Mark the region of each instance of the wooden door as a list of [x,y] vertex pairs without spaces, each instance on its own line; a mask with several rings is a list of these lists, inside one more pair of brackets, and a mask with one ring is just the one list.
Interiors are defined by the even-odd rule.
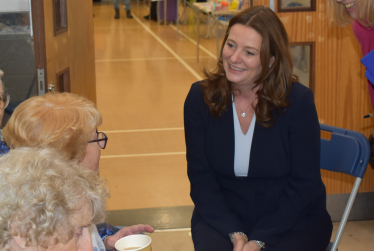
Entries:
[[40,70],[44,70],[44,83],[42,73],[38,71],[38,86],[41,91],[48,91],[48,89],[53,83],[55,91],[76,93],[84,96],[96,103],[95,65],[92,0],[32,0],[32,16],[35,39],[36,68]]

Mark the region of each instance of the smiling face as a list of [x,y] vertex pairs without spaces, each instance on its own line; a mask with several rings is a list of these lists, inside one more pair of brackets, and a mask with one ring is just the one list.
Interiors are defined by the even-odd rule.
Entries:
[[260,53],[262,42],[262,36],[257,31],[250,27],[240,24],[234,24],[231,28],[222,52],[223,66],[228,80],[238,86],[242,86],[246,85],[252,87],[254,86],[254,82],[260,75],[262,67],[260,57]]
[[356,0],[335,0],[339,3],[344,5],[349,14],[352,19],[357,20],[357,18],[355,10],[355,6]]

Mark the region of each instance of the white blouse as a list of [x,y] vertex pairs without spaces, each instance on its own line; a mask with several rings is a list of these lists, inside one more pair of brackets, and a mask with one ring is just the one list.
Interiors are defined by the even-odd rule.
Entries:
[[254,114],[249,128],[246,134],[243,134],[240,125],[234,102],[232,104],[233,109],[234,129],[235,138],[234,161],[234,172],[237,177],[247,177],[248,173],[250,157],[251,148],[256,118],[255,114]]

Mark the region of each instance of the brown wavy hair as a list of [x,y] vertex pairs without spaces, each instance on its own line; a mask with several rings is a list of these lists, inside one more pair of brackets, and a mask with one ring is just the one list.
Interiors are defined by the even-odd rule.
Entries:
[[[221,55],[230,31],[231,27],[238,23],[255,29],[262,37],[262,43],[260,51],[260,57],[262,68],[259,78],[255,82],[255,87],[260,86],[257,92],[258,103],[254,108],[256,116],[256,120],[262,125],[266,127],[271,127],[275,122],[271,111],[278,110],[289,105],[286,100],[288,96],[292,83],[298,81],[298,77],[292,74],[293,67],[290,52],[288,36],[286,31],[282,23],[275,13],[267,7],[263,6],[255,6],[244,10],[231,18],[221,48]],[[219,117],[227,109],[227,105],[231,102],[231,96],[234,91],[230,81],[226,77],[222,57],[218,60],[216,69],[210,72],[205,69],[203,71],[207,78],[200,84],[204,91],[204,96],[205,102],[210,108],[213,117]],[[274,62],[270,68],[269,63],[272,57],[274,57]]]

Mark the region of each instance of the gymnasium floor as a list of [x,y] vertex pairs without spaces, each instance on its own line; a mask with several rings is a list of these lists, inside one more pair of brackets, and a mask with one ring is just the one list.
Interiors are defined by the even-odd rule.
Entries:
[[[133,19],[126,19],[122,3],[120,19],[114,19],[113,5],[109,2],[94,3],[94,16],[96,67],[97,106],[103,116],[103,125],[99,128],[109,136],[108,148],[103,150],[100,165],[100,175],[107,179],[111,194],[107,207],[110,212],[107,220],[114,225],[130,225],[140,223],[154,225],[158,232],[151,235],[154,251],[192,251],[193,247],[189,232],[189,225],[193,204],[189,196],[189,183],[186,172],[185,150],[183,124],[183,103],[192,83],[203,78],[202,68],[214,69],[216,48],[215,37],[208,39],[201,38],[200,61],[196,63],[196,29],[192,15],[188,17],[187,25],[180,25],[181,33],[177,42],[176,37],[176,25],[159,25],[155,22],[143,19],[149,12],[148,6],[131,1]],[[374,221],[349,222],[338,250],[371,250],[374,245]],[[220,29],[220,36],[222,39],[224,31]]]
[[[189,184],[186,174],[186,167],[183,122],[183,103],[192,83],[203,78],[201,70],[204,66],[214,67],[215,59],[201,51],[200,63],[196,63],[196,46],[183,36],[177,42],[176,37],[175,25],[165,27],[154,22],[142,19],[150,10],[141,4],[137,9],[136,2],[132,2],[133,19],[125,19],[125,11],[121,8],[121,19],[114,19],[113,5],[107,4],[94,5],[94,11],[97,95],[97,105],[103,116],[103,125],[99,128],[109,136],[108,146],[102,153],[99,173],[107,178],[112,195],[108,203],[108,210],[117,210],[159,207],[170,207],[192,205],[189,195]],[[193,37],[194,33],[192,27],[183,25],[183,31]],[[205,47],[214,51],[215,47],[211,48],[215,40],[206,40]]]

